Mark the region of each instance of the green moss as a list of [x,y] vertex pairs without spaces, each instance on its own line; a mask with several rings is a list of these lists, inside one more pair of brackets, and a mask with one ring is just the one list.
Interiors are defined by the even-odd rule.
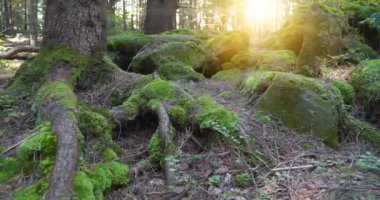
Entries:
[[[188,66],[194,69],[201,69],[205,63],[209,59],[206,51],[202,48],[193,42],[169,42],[153,48],[148,49],[134,57],[131,63],[131,68],[134,72],[138,72],[146,74],[151,73],[156,70],[164,66],[169,65],[168,67],[178,67],[178,64],[172,66],[174,61],[174,63],[178,63],[184,65]],[[181,72],[179,69],[177,72]]]
[[174,30],[166,31],[162,33],[159,34],[163,35],[193,35],[198,34],[199,31],[198,30],[182,29],[176,29]]
[[18,173],[19,173],[20,169],[21,169],[21,165],[16,159],[12,158],[2,158],[4,157],[0,158],[0,183],[4,183],[8,181]]
[[91,170],[83,171],[78,172],[74,180],[74,190],[78,199],[89,200],[103,200],[103,193],[108,190],[113,186],[117,186],[126,185],[129,181],[129,177],[128,175],[129,169],[127,165],[118,162],[112,161],[100,163],[92,167],[91,166]]
[[266,51],[258,52],[256,56],[255,54],[255,58],[257,65],[257,70],[272,71],[293,72],[295,69],[297,61],[297,56],[292,51],[286,50],[278,50],[276,51]]
[[[176,155],[176,148],[174,144],[171,141],[167,140],[163,141],[158,131],[158,129],[152,136],[149,143],[148,148],[149,155],[152,157],[153,162],[161,164],[159,165],[164,167],[164,163],[166,159],[170,159],[171,158],[166,158],[165,155]],[[174,129],[171,127],[170,135],[171,139],[173,139],[175,135]]]
[[123,69],[126,70],[131,62],[133,57],[137,54],[140,49],[154,40],[153,38],[138,32],[125,32],[127,33],[122,33],[108,38],[107,41],[107,46],[108,54],[115,63]]
[[106,160],[110,161],[115,160],[119,158],[115,152],[115,151],[109,148],[108,148],[104,150],[102,154],[102,155]]
[[47,180],[43,180],[33,185],[20,190],[15,193],[14,198],[16,200],[38,200],[42,199],[44,193],[48,188],[48,184]]
[[244,32],[238,31],[230,31],[232,32],[227,32],[213,37],[206,41],[206,43],[205,48],[219,59],[219,62],[222,64],[227,62],[236,54],[240,51],[244,51],[248,49],[250,39],[248,34]]
[[220,71],[213,76],[212,77],[213,79],[222,80],[229,82],[236,83],[241,80],[240,79],[240,78],[243,72],[239,69],[232,69],[230,70]]
[[157,132],[152,135],[152,136],[149,143],[148,148],[149,155],[152,156],[152,160],[157,163],[160,163],[163,159],[164,156],[162,147],[161,146],[161,141],[160,136],[158,132]]
[[249,173],[246,172],[246,173],[239,174],[235,176],[235,181],[237,185],[241,187],[245,187],[249,185],[251,181],[251,175],[250,177]]
[[197,98],[196,102],[199,107],[198,111],[196,112],[195,119],[200,126],[201,130],[213,130],[221,134],[229,140],[233,142],[238,144],[242,144],[241,138],[237,135],[238,129],[237,124],[240,119],[236,114],[229,110],[225,108],[219,104],[209,96],[202,96]]
[[[21,66],[20,70],[18,70],[13,81],[7,89],[8,92],[12,93],[23,94],[32,91],[32,87],[37,87],[43,83],[45,75],[49,72],[54,63],[59,62],[69,62],[72,66],[76,66],[79,69],[84,69],[85,66],[87,66],[89,59],[86,57],[82,57],[74,51],[63,47],[59,47],[53,50],[47,49],[42,49],[37,57],[30,62],[27,62]],[[72,78],[76,79],[79,75],[79,72]]]
[[375,149],[380,150],[380,131],[374,127],[370,124],[366,122],[353,118],[355,117],[351,117],[349,118],[352,128],[351,132],[352,131],[354,131],[355,135],[358,135],[365,140],[371,143]]
[[70,83],[63,81],[53,81],[55,82],[51,82],[47,83],[40,88],[36,95],[35,100],[34,106],[38,108],[41,107],[44,102],[48,100],[53,100],[58,101],[59,104],[70,109],[75,109],[77,104],[77,98],[74,92],[73,91],[73,87]]
[[237,68],[238,69],[244,69],[252,67],[255,63],[254,54],[254,52],[250,51],[241,51],[232,57],[230,61],[223,64],[222,67],[223,70],[228,70]]
[[171,108],[170,106],[168,113],[171,120],[172,118],[172,122],[178,125],[184,125],[186,124],[186,120],[188,115],[188,113],[183,107],[179,106],[172,106]]
[[379,56],[375,50],[374,50],[369,46],[363,43],[359,43],[355,44],[352,44],[345,48],[346,54],[345,59],[349,60],[355,63],[359,63],[361,61],[369,59],[375,59]]
[[333,81],[332,84],[338,89],[343,97],[344,102],[345,104],[350,106],[354,106],[355,100],[355,92],[353,87],[348,83],[344,81]]
[[199,73],[194,71],[192,67],[181,62],[176,61],[174,58],[170,58],[166,59],[162,59],[161,62],[161,66],[158,70],[158,74],[163,78],[167,80],[191,80],[198,81],[204,79],[204,77]]
[[255,106],[261,111],[266,112],[279,119],[287,126],[301,133],[313,134],[323,139],[325,143],[331,146],[337,146],[339,138],[339,117],[345,111],[341,110],[343,101],[338,90],[333,88],[330,91],[331,86],[326,86],[318,80],[288,73],[276,72],[259,72],[253,74],[242,82],[242,91],[251,97],[254,96]]

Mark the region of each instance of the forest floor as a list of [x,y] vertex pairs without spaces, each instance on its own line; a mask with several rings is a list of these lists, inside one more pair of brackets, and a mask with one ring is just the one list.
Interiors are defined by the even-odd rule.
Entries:
[[[199,82],[177,83],[194,96],[210,95],[218,102],[238,114],[242,119],[240,125],[246,133],[254,135],[257,141],[252,155],[259,165],[253,166],[248,165],[240,150],[224,145],[222,140],[210,144],[210,137],[199,133],[191,127],[184,128],[184,133],[175,141],[178,147],[179,157],[176,174],[180,179],[181,187],[167,189],[165,185],[163,173],[159,167],[153,166],[131,180],[128,186],[115,189],[106,194],[106,199],[224,199],[295,199],[299,200],[316,199],[380,199],[380,157],[370,152],[376,152],[367,144],[359,140],[349,143],[343,141],[339,149],[332,149],[326,146],[319,140],[311,136],[300,135],[284,127],[280,122],[269,119],[263,119],[248,99],[241,95],[237,86],[218,80],[209,79]],[[123,150],[119,160],[132,166],[138,162],[148,157],[147,147],[151,136],[157,127],[157,122],[147,117],[144,124],[131,124],[114,133],[114,139]],[[20,183],[4,184],[0,185],[0,199],[11,199],[11,193],[14,189],[34,181],[24,177]],[[22,140],[23,134],[9,134],[0,132],[0,146],[7,148]],[[26,113],[23,121],[12,123],[6,128],[13,133],[19,133],[32,127],[28,125],[28,118]],[[253,178],[248,186],[238,186],[234,180],[235,176],[249,171]],[[15,73],[0,68],[0,90]],[[1,115],[1,124],[11,119]],[[192,134],[196,136],[197,140],[189,139]],[[91,158],[91,152],[86,157]]]

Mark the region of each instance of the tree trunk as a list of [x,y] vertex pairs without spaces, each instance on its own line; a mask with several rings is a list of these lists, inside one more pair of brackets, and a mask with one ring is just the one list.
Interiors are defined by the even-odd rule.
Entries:
[[106,24],[106,1],[102,0],[47,0],[47,4],[45,16],[44,38],[43,45],[49,48],[53,48],[58,45],[64,45],[69,48],[77,50],[80,54],[87,55],[92,55],[98,52],[105,50],[105,42],[106,36],[105,32]]
[[11,28],[10,27],[10,16],[8,4],[8,0],[3,0],[3,9],[4,17],[5,25],[4,23],[5,29]]
[[[105,42],[106,14],[107,2],[103,0],[47,0],[47,4],[45,16],[45,23],[43,47],[52,49],[61,46],[68,48],[83,56],[92,56],[105,50]],[[64,105],[56,98],[51,97],[45,100],[41,113],[45,119],[52,122],[54,131],[57,135],[57,149],[54,168],[50,174],[49,183],[49,187],[45,199],[53,200],[66,199],[71,199],[74,194],[72,184],[78,168],[79,152],[79,145],[77,137],[79,131],[75,113],[75,107]],[[76,96],[73,92],[76,79],[72,77],[74,72],[78,66],[72,66],[70,62],[61,62],[54,63],[47,78],[49,83],[62,83],[70,86],[68,92]],[[70,100],[76,102],[75,98]]]
[[147,0],[146,16],[144,24],[144,30],[146,34],[155,34],[166,31],[175,29],[176,27],[176,12],[179,6],[178,0]]
[[38,29],[38,19],[37,15],[38,11],[38,1],[36,0],[27,0],[28,19],[28,29],[30,37],[30,46],[35,46],[37,45]]

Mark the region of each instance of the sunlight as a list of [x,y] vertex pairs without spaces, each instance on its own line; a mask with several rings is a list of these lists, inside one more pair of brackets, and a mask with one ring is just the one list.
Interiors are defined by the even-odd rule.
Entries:
[[245,11],[245,16],[247,21],[251,21],[252,23],[261,24],[265,23],[272,22],[276,19],[276,11],[278,4],[276,0],[247,0]]

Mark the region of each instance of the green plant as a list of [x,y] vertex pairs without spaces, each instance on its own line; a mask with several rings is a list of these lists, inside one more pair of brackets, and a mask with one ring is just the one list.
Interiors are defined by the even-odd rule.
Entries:
[[251,180],[251,177],[249,173],[246,172],[238,175],[236,175],[235,180],[237,185],[241,187],[245,187],[248,186]]
[[218,175],[214,175],[208,178],[208,184],[211,185],[216,185],[220,183],[221,181],[221,177]]
[[357,161],[356,164],[359,168],[372,170],[379,171],[380,173],[380,160],[370,152],[366,152],[366,154],[365,155],[361,155]]

